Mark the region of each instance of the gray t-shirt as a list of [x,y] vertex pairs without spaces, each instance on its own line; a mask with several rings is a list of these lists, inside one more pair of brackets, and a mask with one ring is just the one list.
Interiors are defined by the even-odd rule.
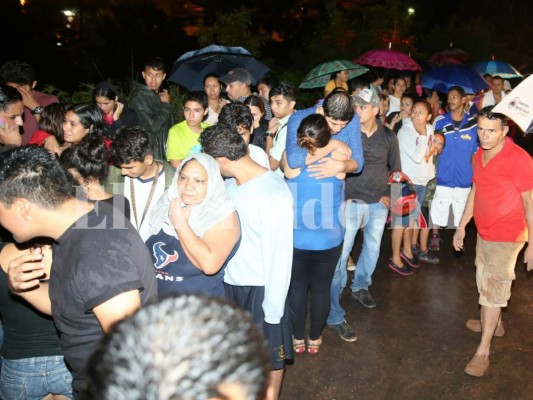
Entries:
[[106,203],[98,202],[98,208],[81,217],[59,238],[53,248],[53,262],[49,289],[54,321],[61,335],[61,342],[65,359],[72,371],[75,396],[81,391],[87,362],[104,333],[101,326],[92,309],[122,293],[136,289],[140,290],[141,304],[157,298],[157,287],[150,256],[147,248],[134,228],[118,210],[113,215],[113,208]]
[[395,134],[389,129],[378,123],[378,129],[369,138],[365,133],[361,132],[361,138],[365,163],[363,169],[360,173],[347,175],[346,179],[345,198],[358,200],[369,204],[378,203],[381,197],[389,194],[389,186],[387,182],[390,171],[397,170],[401,170],[401,164],[399,150],[398,140]]

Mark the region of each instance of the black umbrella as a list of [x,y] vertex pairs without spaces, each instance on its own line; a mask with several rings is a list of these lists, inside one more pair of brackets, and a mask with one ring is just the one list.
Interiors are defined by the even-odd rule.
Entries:
[[206,74],[211,73],[215,73],[221,76],[225,75],[231,70],[235,68],[245,68],[252,76],[254,84],[266,74],[270,69],[253,57],[249,51],[241,47],[232,47],[216,45],[211,45],[198,50],[185,53],[174,62],[173,68],[168,80],[176,83],[192,91],[201,91],[204,89],[203,84],[203,79]]

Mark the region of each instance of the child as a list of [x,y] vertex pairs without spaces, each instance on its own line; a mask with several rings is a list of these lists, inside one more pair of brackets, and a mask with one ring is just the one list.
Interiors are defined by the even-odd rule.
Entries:
[[182,160],[192,154],[201,152],[201,147],[198,141],[200,134],[210,124],[203,122],[207,116],[208,112],[207,96],[202,92],[191,92],[185,96],[183,103],[185,120],[173,126],[169,131],[167,142],[166,156],[172,167],[176,168],[180,165]]
[[[420,232],[420,246],[418,243],[418,237],[413,237],[413,251],[421,262],[435,263],[439,260],[428,252],[428,239],[429,241],[429,250],[434,251],[439,251],[441,240],[438,233],[438,227],[434,226],[431,227],[433,233],[431,239],[429,240],[430,225],[429,216],[429,208],[434,196],[436,185],[436,176],[431,180],[429,181],[426,187],[426,191],[422,205],[422,213],[428,224],[428,228],[422,229]],[[441,154],[445,144],[445,136],[441,133],[435,133],[432,140],[430,151],[426,157],[427,160],[435,164],[435,171],[437,168],[438,156]]]

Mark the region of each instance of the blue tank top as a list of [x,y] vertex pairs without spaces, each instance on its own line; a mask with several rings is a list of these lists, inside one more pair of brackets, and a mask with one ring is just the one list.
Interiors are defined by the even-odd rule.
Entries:
[[192,264],[186,256],[180,241],[161,230],[158,234],[151,236],[146,242],[152,257],[153,265],[158,287],[159,296],[169,293],[183,293],[202,294],[219,297],[224,297],[224,289],[223,282],[225,267],[228,261],[233,255],[238,247],[238,243],[220,270],[215,275],[206,275]]
[[286,180],[293,196],[294,202],[294,248],[308,250],[326,250],[337,246],[342,242],[344,235],[343,217],[344,211],[343,203],[344,197],[344,181],[334,177],[319,180],[309,176],[308,168],[304,166],[298,176]]

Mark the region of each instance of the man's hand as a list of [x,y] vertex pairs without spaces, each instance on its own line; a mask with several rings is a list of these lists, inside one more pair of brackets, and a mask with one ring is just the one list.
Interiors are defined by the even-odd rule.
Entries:
[[170,96],[169,91],[165,89],[159,93],[159,95],[161,102],[165,103],[170,104]]
[[313,177],[317,179],[322,179],[331,177],[335,176],[340,173],[343,173],[345,169],[345,165],[343,161],[334,160],[333,158],[328,157],[322,159],[318,161],[318,164],[309,165],[308,169],[310,173],[310,177]]
[[0,143],[4,145],[8,145],[21,146],[21,137],[18,125],[9,122],[5,122],[4,126],[0,126]]
[[34,289],[40,285],[39,279],[45,278],[46,275],[44,271],[45,264],[43,258],[42,249],[38,247],[31,250],[27,253],[11,260],[8,266],[8,272],[7,270],[9,288],[12,292],[18,294],[29,290]]
[[524,261],[527,266],[527,270],[529,271],[533,270],[533,245],[528,243],[528,246],[525,251],[524,256]]
[[23,105],[28,108],[28,109],[33,110],[40,105],[34,96],[33,91],[29,86],[19,86],[15,88],[21,93],[23,100]]
[[279,119],[275,117],[274,117],[269,121],[268,126],[268,133],[269,131],[272,135],[276,133],[279,126]]
[[460,227],[458,228],[457,228],[455,233],[453,237],[453,246],[456,251],[463,251],[464,247],[465,229]]

